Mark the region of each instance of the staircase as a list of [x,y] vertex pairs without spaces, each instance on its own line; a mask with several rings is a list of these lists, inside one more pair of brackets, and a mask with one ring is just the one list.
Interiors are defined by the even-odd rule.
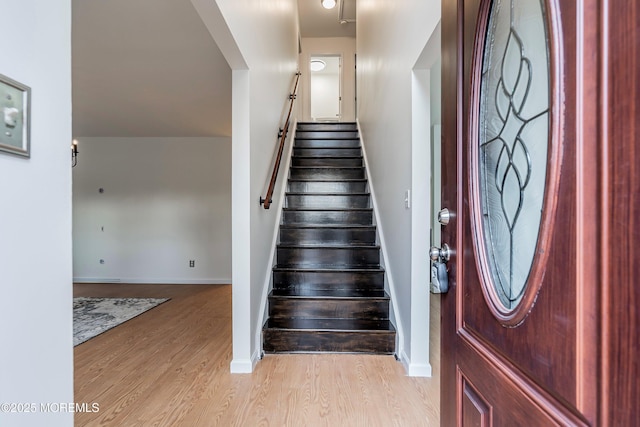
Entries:
[[263,328],[263,349],[266,353],[287,352],[338,352],[392,354],[395,349],[395,330],[389,319],[389,297],[384,289],[384,271],[380,266],[380,248],[376,244],[376,233],[356,123],[298,123],[280,232],[280,241],[277,247],[277,263],[273,270],[273,289],[268,298],[268,319]]

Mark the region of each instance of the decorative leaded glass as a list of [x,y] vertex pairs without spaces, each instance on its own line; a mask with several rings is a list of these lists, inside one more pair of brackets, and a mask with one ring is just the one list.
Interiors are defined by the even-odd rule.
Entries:
[[534,259],[539,235],[545,190],[547,166],[547,154],[549,149],[550,71],[548,39],[542,0],[493,0],[491,7],[483,60],[480,93],[479,139],[479,183],[485,253],[489,266],[494,288],[502,306],[510,311],[515,308],[523,296]]

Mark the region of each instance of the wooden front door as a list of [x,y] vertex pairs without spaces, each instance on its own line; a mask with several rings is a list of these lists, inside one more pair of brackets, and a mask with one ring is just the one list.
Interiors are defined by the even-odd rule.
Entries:
[[640,13],[635,1],[616,5],[604,0],[443,0],[442,9],[443,123],[442,127],[443,181],[442,205],[452,213],[450,222],[442,227],[442,242],[452,247],[447,267],[450,287],[442,302],[442,426],[635,425],[640,370],[637,359],[640,330],[636,306],[640,301],[640,287],[634,285],[640,269],[634,247],[640,245],[639,151],[636,147],[636,124],[640,120],[638,72]]

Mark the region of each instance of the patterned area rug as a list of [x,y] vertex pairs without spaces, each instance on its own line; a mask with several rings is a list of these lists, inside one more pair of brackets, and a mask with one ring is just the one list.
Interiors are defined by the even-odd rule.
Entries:
[[169,300],[168,298],[164,299],[144,298],[96,298],[80,297],[73,300],[73,329],[74,347],[110,329],[147,311]]

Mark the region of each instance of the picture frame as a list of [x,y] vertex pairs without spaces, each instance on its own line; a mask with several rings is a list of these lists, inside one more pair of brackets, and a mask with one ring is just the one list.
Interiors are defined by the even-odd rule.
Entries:
[[29,158],[30,156],[30,118],[31,88],[4,75],[0,74],[0,153],[7,153]]

